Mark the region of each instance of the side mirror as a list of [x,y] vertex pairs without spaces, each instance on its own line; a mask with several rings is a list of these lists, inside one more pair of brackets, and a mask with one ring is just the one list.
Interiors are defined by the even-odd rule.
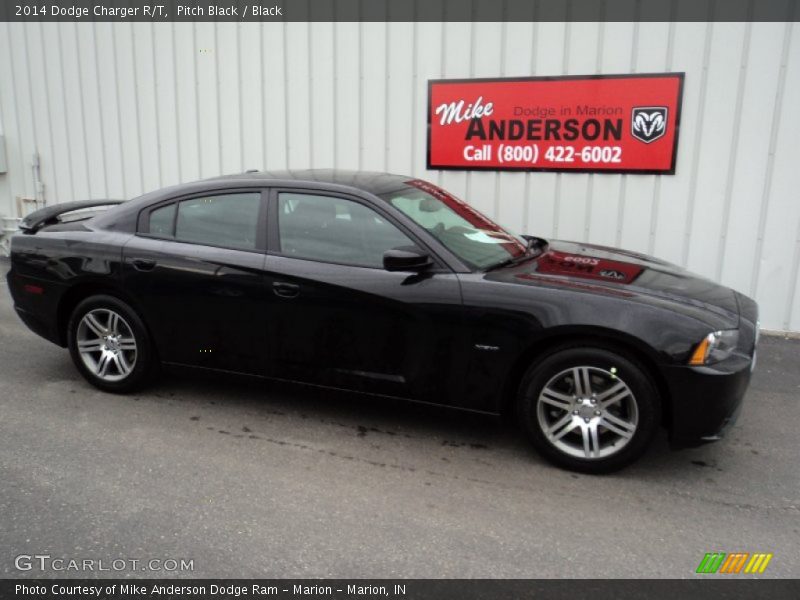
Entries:
[[391,249],[386,251],[383,256],[383,265],[385,270],[390,271],[419,271],[429,267],[433,264],[431,257],[416,247],[410,246],[408,247]]

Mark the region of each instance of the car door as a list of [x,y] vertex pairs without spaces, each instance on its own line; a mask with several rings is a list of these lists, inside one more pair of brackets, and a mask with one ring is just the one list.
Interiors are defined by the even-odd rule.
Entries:
[[165,362],[250,373],[263,373],[265,355],[263,331],[266,324],[264,274],[266,231],[264,224],[267,199],[262,190],[249,188],[201,193],[165,202],[146,210],[139,218],[139,233],[123,248],[123,279],[125,288],[133,294],[156,342],[160,358]]
[[382,263],[384,251],[399,247],[423,247],[413,234],[394,222],[386,210],[361,198],[326,192],[285,189],[273,191],[270,208],[270,249],[266,265],[266,280],[271,292],[267,337],[271,353],[270,370],[275,377],[448,404],[458,392],[463,368],[460,283],[455,275],[434,257],[434,265],[421,273],[384,271]]

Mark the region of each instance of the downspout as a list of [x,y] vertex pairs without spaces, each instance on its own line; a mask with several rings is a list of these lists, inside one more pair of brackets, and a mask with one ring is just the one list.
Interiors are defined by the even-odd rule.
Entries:
[[34,184],[34,196],[37,209],[38,208],[42,208],[46,206],[45,187],[41,179],[40,156],[38,151],[35,151],[32,157],[32,168]]

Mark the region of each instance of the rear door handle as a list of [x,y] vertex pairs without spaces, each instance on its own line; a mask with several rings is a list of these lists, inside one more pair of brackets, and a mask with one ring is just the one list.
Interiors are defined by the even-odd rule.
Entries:
[[298,296],[300,289],[298,285],[284,282],[274,282],[272,285],[273,291],[277,296],[285,298],[293,298]]
[[156,265],[156,260],[137,258],[132,260],[132,264],[135,269],[139,271],[149,271],[153,269]]

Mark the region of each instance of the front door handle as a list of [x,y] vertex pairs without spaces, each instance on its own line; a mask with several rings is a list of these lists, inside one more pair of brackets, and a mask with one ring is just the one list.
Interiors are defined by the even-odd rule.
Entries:
[[293,298],[298,296],[300,289],[298,285],[285,282],[274,282],[272,285],[273,291],[277,296],[285,298]]
[[156,265],[156,261],[151,259],[136,258],[132,260],[132,264],[135,269],[139,271],[151,271]]

